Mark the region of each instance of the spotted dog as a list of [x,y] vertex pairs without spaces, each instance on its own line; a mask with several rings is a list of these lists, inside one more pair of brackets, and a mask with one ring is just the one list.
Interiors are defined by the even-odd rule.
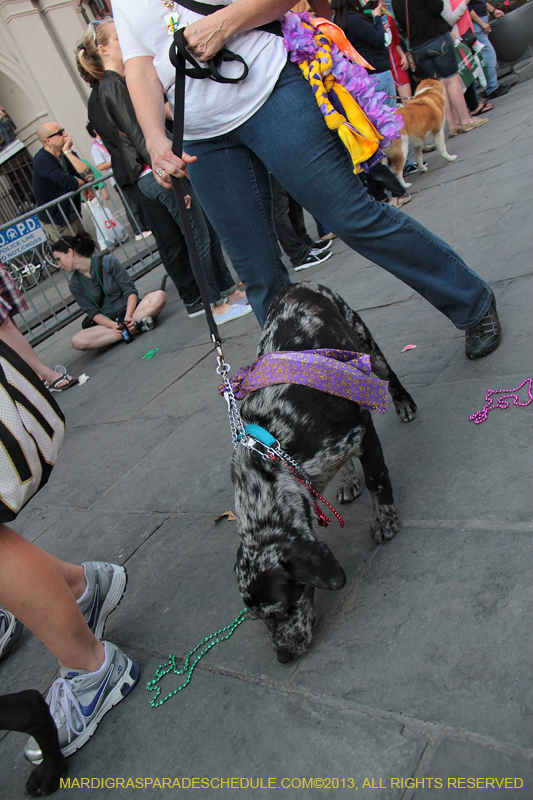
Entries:
[[[318,521],[311,492],[291,474],[285,463],[263,460],[256,451],[240,446],[235,451],[232,467],[240,541],[235,567],[239,588],[251,618],[261,618],[266,624],[278,660],[284,663],[303,654],[310,645],[315,614],[313,603],[315,588],[334,590],[342,588],[346,580],[345,573],[326,544],[318,540]],[[263,388],[248,395],[240,408],[244,424],[256,424],[270,432],[288,454],[302,466],[317,491],[321,493],[338,470],[342,468],[337,494],[340,503],[349,503],[362,492],[352,459],[357,455],[363,468],[365,484],[372,496],[373,514],[371,532],[377,543],[390,540],[401,527],[386,465],[370,412],[352,401],[303,385],[281,384]],[[416,404],[390,367],[363,321],[337,293],[310,281],[285,286],[271,304],[258,350],[258,356],[277,351],[295,351],[327,348],[362,352],[370,355],[372,370],[378,378],[389,381],[389,390],[398,416],[407,423],[416,417]]]

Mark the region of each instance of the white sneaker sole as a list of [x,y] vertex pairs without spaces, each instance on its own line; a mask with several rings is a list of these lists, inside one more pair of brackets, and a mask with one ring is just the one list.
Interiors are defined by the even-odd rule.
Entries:
[[127,581],[127,574],[125,568],[121,565],[116,565],[118,569],[115,569],[112,581],[110,588],[100,612],[94,634],[99,641],[102,637],[106,622],[108,617],[118,606],[125,592]]

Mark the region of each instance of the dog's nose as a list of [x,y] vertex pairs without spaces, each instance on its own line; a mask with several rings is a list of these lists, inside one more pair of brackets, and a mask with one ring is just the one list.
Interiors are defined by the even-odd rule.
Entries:
[[277,658],[280,663],[288,663],[295,658],[290,651],[284,650],[277,650],[276,653]]

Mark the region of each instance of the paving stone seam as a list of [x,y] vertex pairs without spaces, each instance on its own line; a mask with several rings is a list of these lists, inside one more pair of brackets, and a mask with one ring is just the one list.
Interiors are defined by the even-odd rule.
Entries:
[[516,522],[498,519],[487,520],[483,519],[457,520],[423,520],[425,519],[414,520],[404,519],[402,522],[402,529],[409,528],[413,528],[418,529],[422,528],[445,529],[450,528],[455,529],[459,527],[463,530],[476,530],[516,532],[517,533],[533,533],[533,521],[524,521]]
[[[314,692],[270,679],[235,671],[203,663],[196,666],[197,670],[219,677],[224,677],[271,690],[284,695],[295,697],[316,705],[323,706],[335,711],[349,711],[369,717],[397,723],[401,726],[401,732],[405,729],[436,744],[435,748],[448,738],[455,740],[467,741],[480,746],[490,748],[511,756],[519,756],[526,759],[533,759],[533,749],[471,731],[464,730],[440,723],[421,719],[399,712],[388,711],[352,701],[341,700],[330,695]],[[165,659],[168,655],[142,649],[124,642],[115,641],[119,647],[126,648],[131,652],[137,652],[159,659]]]
[[[428,741],[421,754],[418,764],[410,777],[415,780],[420,779],[424,777],[439,747],[446,737],[444,734]],[[407,788],[399,800],[411,800],[415,794],[417,790],[416,788]]]

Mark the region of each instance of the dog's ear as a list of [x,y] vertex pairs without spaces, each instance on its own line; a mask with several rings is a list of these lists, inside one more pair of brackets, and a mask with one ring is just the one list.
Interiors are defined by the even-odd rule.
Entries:
[[286,609],[300,598],[304,588],[294,581],[291,576],[281,567],[277,567],[261,571],[247,586],[247,604],[256,607],[262,607],[262,611],[269,616],[280,616],[284,614]]
[[296,581],[319,588],[333,590],[341,589],[346,584],[346,577],[344,571],[329,548],[325,543],[314,540],[304,540],[300,539],[290,544],[283,552],[283,565],[285,569]]

